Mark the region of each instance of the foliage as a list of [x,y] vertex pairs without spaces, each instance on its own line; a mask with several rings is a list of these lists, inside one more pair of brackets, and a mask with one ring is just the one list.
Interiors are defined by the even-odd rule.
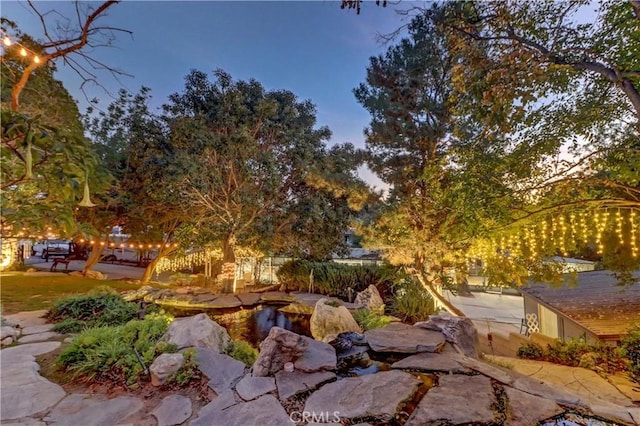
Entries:
[[84,328],[106,326],[111,326],[123,324],[131,320],[137,316],[138,309],[136,305],[125,301],[118,293],[106,292],[102,289],[95,293],[91,294],[70,296],[54,301],[52,308],[47,312],[47,318],[53,322],[66,321],[61,327],[65,328],[74,327],[78,328],[78,324],[72,321],[77,321],[84,322]]
[[637,326],[629,330],[629,334],[622,339],[622,352],[629,362],[628,368],[632,379],[639,383],[640,383],[640,326]]
[[285,263],[279,268],[276,274],[280,283],[284,284],[287,288],[307,291],[309,287],[310,277],[313,270],[313,282],[314,292],[327,295],[348,299],[350,292],[354,298],[356,293],[362,291],[372,284],[376,286],[384,298],[391,288],[397,268],[384,266],[370,265],[358,265],[354,266],[328,262],[313,262],[302,260],[293,260]]
[[[17,274],[2,276],[2,289],[0,296],[5,314],[36,310],[51,308],[51,301],[67,296],[86,293],[96,286],[96,280],[83,277],[60,274],[43,276]],[[119,291],[138,289],[140,285],[122,281],[107,281],[102,282]]]
[[429,320],[429,316],[436,313],[434,301],[430,294],[414,279],[402,279],[394,286],[393,293],[393,297],[390,298],[388,305],[388,312],[393,315],[399,317],[404,322],[412,323]]
[[618,348],[601,343],[590,344],[581,339],[574,339],[567,342],[557,340],[552,344],[548,344],[545,348],[535,343],[527,343],[521,346],[516,353],[518,357],[526,359],[531,359],[550,362],[567,366],[587,368],[599,372],[611,373],[619,371],[625,371],[628,364],[623,351]]
[[373,329],[385,327],[393,321],[390,317],[381,314],[377,312],[371,311],[367,309],[359,309],[351,313],[356,321],[363,329],[365,331]]
[[183,387],[187,385],[192,381],[199,379],[201,375],[196,359],[197,351],[195,348],[190,348],[183,351],[184,362],[181,368],[173,376],[168,379],[168,383],[175,381],[178,385]]
[[130,387],[135,385],[144,378],[145,371],[157,355],[164,351],[171,351],[176,349],[167,345],[158,344],[160,339],[168,328],[168,324],[161,319],[133,320],[123,325],[117,326],[104,326],[86,329],[62,350],[56,361],[57,365],[65,371],[73,374],[73,378],[79,378],[84,381],[92,381],[101,382],[110,381]]
[[252,366],[258,357],[259,351],[250,345],[248,342],[240,340],[232,340],[229,345],[226,349],[226,353],[233,358],[244,363],[246,365],[250,367]]
[[84,321],[72,318],[65,318],[58,322],[52,327],[52,331],[62,334],[75,334],[80,332],[86,328],[86,322]]

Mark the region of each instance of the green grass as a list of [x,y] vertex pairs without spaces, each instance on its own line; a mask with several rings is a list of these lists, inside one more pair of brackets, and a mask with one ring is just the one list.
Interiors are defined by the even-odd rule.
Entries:
[[2,306],[2,314],[6,315],[24,311],[47,309],[51,307],[53,301],[64,296],[86,293],[97,287],[106,285],[118,291],[137,289],[140,285],[122,281],[98,280],[64,274],[47,276],[35,276],[18,273],[12,273],[12,275],[0,275],[0,302]]

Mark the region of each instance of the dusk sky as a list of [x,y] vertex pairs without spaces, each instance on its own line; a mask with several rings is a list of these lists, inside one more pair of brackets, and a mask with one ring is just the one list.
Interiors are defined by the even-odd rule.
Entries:
[[[120,78],[120,84],[107,72],[99,73],[100,80],[113,96],[121,86],[135,92],[143,85],[151,88],[155,107],[161,105],[171,93],[182,90],[185,75],[193,68],[209,72],[219,67],[230,73],[234,79],[256,79],[268,89],[289,89],[301,99],[310,99],[317,107],[318,125],[327,125],[333,132],[332,143],[352,142],[359,147],[364,147],[363,130],[369,122],[369,114],[355,100],[351,90],[365,79],[369,57],[382,53],[388,48],[378,41],[377,33],[387,34],[408,22],[408,18],[396,14],[393,7],[384,8],[366,3],[361,14],[357,16],[354,10],[342,10],[338,1],[256,2],[237,1],[233,2],[204,1],[182,2],[158,1],[125,1],[110,8],[107,16],[101,19],[101,24],[130,30],[134,35],[120,34],[113,48],[98,48],[92,56],[133,76]],[[37,18],[24,2],[3,0],[1,12],[3,17],[16,21],[22,30],[39,39],[43,38],[43,30]],[[79,102],[82,112],[87,104],[80,89],[82,81],[73,71],[59,65],[58,77]],[[74,16],[71,2],[35,2],[41,12],[55,9],[65,16]],[[97,97],[105,106],[112,100],[102,89],[90,87],[87,91],[90,98]],[[47,15],[52,29],[58,16]]]

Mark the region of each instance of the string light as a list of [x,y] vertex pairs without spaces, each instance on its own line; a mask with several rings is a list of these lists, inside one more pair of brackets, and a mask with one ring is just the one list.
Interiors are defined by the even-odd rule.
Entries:
[[22,44],[13,39],[9,35],[5,34],[2,37],[2,43],[5,49],[9,48],[14,45],[19,47],[18,53],[22,58],[32,57],[34,63],[39,64],[42,62],[42,58],[37,54]]

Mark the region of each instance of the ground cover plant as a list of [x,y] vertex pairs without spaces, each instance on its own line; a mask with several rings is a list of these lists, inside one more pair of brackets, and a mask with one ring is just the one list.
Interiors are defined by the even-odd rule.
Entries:
[[393,319],[391,317],[383,315],[377,312],[372,311],[367,309],[359,309],[351,313],[354,319],[363,329],[365,331],[373,329],[385,327],[391,323]]
[[549,344],[544,347],[536,343],[530,342],[523,345],[518,349],[517,354],[519,358],[551,362],[557,364],[590,369],[599,373],[608,374],[627,371],[632,379],[640,383],[640,327],[635,327],[622,341],[621,345],[617,347],[609,346],[603,343],[590,344],[581,339],[576,339],[566,342],[557,339],[553,344]]
[[52,308],[47,312],[47,318],[51,321],[56,323],[53,330],[62,333],[77,333],[84,329],[92,327],[112,326],[124,324],[137,317],[139,309],[137,305],[126,301],[114,290],[109,287],[101,286],[84,295],[78,295],[68,296],[54,301]]
[[242,340],[232,340],[229,344],[226,350],[226,353],[233,358],[244,363],[246,365],[250,367],[254,364],[259,354],[259,351],[253,347],[247,342]]
[[139,284],[122,281],[112,281],[108,280],[100,281],[80,276],[72,276],[65,274],[61,274],[41,276],[17,273],[10,275],[3,275],[0,279],[2,289],[0,296],[3,309],[3,316],[19,312],[46,309],[50,308],[54,300],[67,296],[77,294],[84,294],[99,286],[106,285],[117,291],[139,289]]

